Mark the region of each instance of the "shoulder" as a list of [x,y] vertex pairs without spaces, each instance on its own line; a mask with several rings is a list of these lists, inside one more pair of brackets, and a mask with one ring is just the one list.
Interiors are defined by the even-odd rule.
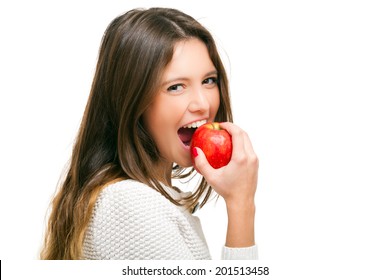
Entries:
[[111,184],[108,184],[101,192],[101,196],[105,197],[106,196],[114,196],[119,194],[123,195],[127,194],[140,195],[152,195],[156,193],[156,191],[155,191],[148,186],[140,182],[133,180],[129,179],[125,179]]
[[157,191],[144,184],[131,180],[125,180],[107,186],[101,192],[95,204],[90,223],[85,236],[84,245],[84,254],[87,259],[177,259],[208,258],[208,251],[198,219],[187,213],[180,207],[176,206]]
[[[101,192],[96,202],[95,207],[96,211],[103,210],[110,210],[110,212],[125,211],[129,213],[130,210],[135,211],[142,211],[143,213],[154,208],[160,208],[160,210],[172,208],[176,206],[157,191],[146,185],[137,181],[131,180],[123,180],[107,186]],[[114,209],[107,209],[112,208]]]
[[124,180],[107,186],[100,193],[95,203],[91,219],[98,224],[117,224],[119,225],[128,224],[132,226],[141,224],[144,227],[151,223],[155,226],[162,225],[166,227],[169,223],[171,226],[180,224],[184,221],[192,223],[196,218],[191,215],[184,207],[177,206],[159,192],[144,184],[133,180]]
[[121,197],[126,196],[124,197],[130,198],[135,196],[139,197],[146,196],[155,196],[159,194],[157,192],[146,185],[137,181],[128,179],[110,184],[103,189],[100,194],[98,199],[110,198]]

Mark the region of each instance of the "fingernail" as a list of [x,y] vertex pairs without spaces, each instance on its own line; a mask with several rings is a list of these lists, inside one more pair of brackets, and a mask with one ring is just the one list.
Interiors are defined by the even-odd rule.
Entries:
[[196,148],[194,147],[192,150],[192,154],[194,158],[198,156],[198,153]]

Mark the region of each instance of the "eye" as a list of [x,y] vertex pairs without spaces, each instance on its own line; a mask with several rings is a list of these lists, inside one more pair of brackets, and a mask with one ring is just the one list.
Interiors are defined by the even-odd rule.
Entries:
[[179,93],[184,90],[184,85],[182,84],[174,84],[176,85],[169,86],[167,90],[170,93]]
[[216,83],[217,85],[218,79],[217,77],[210,77],[205,79],[204,79],[202,83],[203,84],[210,86],[214,86]]

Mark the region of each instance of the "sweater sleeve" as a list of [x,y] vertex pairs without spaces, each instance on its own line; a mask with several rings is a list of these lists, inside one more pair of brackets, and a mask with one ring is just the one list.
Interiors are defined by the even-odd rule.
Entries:
[[240,248],[232,248],[224,246],[222,249],[222,259],[227,260],[257,260],[258,258],[258,250],[257,245],[253,245],[255,246]]
[[209,254],[202,230],[198,228],[197,221],[183,214],[180,209],[155,191],[142,184],[135,184],[129,185],[118,183],[103,190],[96,203],[90,225],[87,230],[84,242],[84,258],[89,259],[151,259],[155,260],[192,259],[209,259]]

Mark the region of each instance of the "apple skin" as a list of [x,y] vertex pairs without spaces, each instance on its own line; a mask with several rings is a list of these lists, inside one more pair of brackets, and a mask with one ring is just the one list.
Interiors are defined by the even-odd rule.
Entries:
[[[231,135],[225,130],[220,127],[219,123],[215,122],[207,123],[197,128],[192,137],[190,148],[192,152],[194,147],[200,148],[204,153],[209,163],[213,168],[217,169],[227,165],[230,161],[232,153],[232,142]],[[194,158],[191,152],[192,162],[194,162]]]

